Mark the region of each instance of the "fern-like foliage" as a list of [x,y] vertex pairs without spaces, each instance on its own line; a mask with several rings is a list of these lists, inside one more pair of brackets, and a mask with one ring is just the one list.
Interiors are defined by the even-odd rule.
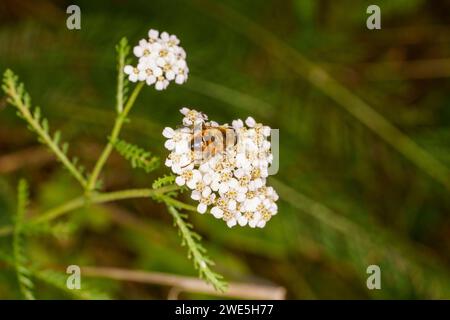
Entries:
[[165,175],[159,178],[155,179],[152,185],[153,190],[154,189],[158,189],[164,186],[170,185],[174,183],[176,178],[176,176],[171,174],[167,175]]
[[133,168],[139,168],[143,169],[147,173],[148,173],[158,168],[160,164],[159,158],[155,156],[152,156],[151,152],[145,150],[135,145],[119,139],[115,139],[117,140],[111,141],[116,151],[121,155],[127,160],[128,160]]
[[131,63],[131,59],[128,56],[130,49],[127,38],[123,37],[116,46],[117,60],[117,70],[118,74],[117,85],[116,108],[119,115],[123,111],[124,103],[128,97],[129,85],[129,81],[127,77],[125,77],[124,70],[124,66]]
[[188,252],[188,258],[193,260],[194,266],[198,271],[200,277],[210,284],[217,290],[221,292],[225,291],[227,287],[227,283],[223,280],[223,276],[211,270],[210,266],[214,266],[214,262],[206,255],[206,250],[200,242],[201,236],[193,231],[193,225],[186,221],[187,215],[181,213],[176,210],[175,207],[168,205],[168,210],[174,220],[174,225],[178,228],[182,241],[182,246],[187,246]]
[[[175,181],[176,178],[177,177],[171,174],[169,175],[165,175],[159,178],[158,178],[153,182],[152,187],[154,189],[158,189],[164,187],[164,186],[173,185]],[[166,202],[165,199],[175,197],[179,194],[178,193],[183,192],[185,187],[183,186],[176,190],[164,193],[165,194],[160,194],[156,193],[152,196],[153,200],[160,202]]]
[[17,109],[17,115],[26,121],[30,130],[38,135],[38,141],[48,146],[58,159],[80,183],[84,188],[86,185],[86,179],[84,175],[84,167],[79,165],[78,164],[78,158],[69,159],[67,155],[69,146],[68,143],[61,143],[61,134],[58,130],[53,134],[50,133],[48,121],[46,118],[42,117],[41,110],[39,107],[32,108],[30,95],[26,92],[23,83],[19,82],[18,77],[9,69],[4,72],[2,89],[7,96],[7,101]]
[[13,246],[13,256],[14,264],[21,293],[22,293],[23,297],[29,300],[34,300],[33,288],[32,275],[31,271],[27,268],[28,260],[25,251],[25,236],[23,231],[24,221],[24,217],[28,202],[28,186],[25,180],[20,180],[17,192],[17,210],[14,219]]

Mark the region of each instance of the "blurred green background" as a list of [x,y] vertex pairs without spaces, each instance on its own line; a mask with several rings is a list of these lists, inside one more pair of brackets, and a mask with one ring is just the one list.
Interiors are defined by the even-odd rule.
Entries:
[[[146,36],[149,27],[176,34],[187,52],[191,78],[182,86],[171,84],[166,92],[144,89],[121,136],[165,158],[161,130],[166,126],[175,126],[181,119],[178,109],[185,106],[201,110],[220,123],[249,116],[280,130],[280,171],[268,181],[280,193],[279,212],[264,229],[230,228],[210,216],[192,213],[188,216],[216,264],[215,269],[230,281],[269,284],[285,287],[289,299],[344,298],[388,298],[393,299],[450,298],[450,31],[450,2],[417,0],[375,1],[381,7],[382,29],[370,31],[366,27],[368,1],[295,0],[283,1],[196,0],[192,1],[50,1],[2,0],[0,4],[0,72],[11,67],[25,83],[35,104],[41,106],[53,129],[62,129],[64,138],[72,143],[70,152],[92,167],[113,124],[116,80],[115,45],[123,35],[133,44]],[[118,267],[189,276],[197,276],[164,206],[150,200],[130,200],[77,211],[60,220],[53,232],[34,235],[29,242],[30,259],[42,267],[63,270],[69,264]],[[0,102],[0,225],[10,225],[15,206],[15,187],[21,176],[31,182],[31,216],[81,193],[76,183],[37,142],[2,96]],[[151,186],[151,181],[169,171],[164,166],[149,175],[131,169],[126,161],[114,153],[102,177],[106,190]],[[93,286],[116,298],[166,298],[170,288],[154,285],[93,279]],[[0,298],[18,298],[17,280],[13,271],[0,262]],[[66,7],[73,3],[81,7],[81,30],[66,29]],[[382,290],[368,290],[366,268],[373,263],[381,267]],[[37,298],[65,298],[62,292],[37,282]],[[9,252],[11,238],[0,238],[0,251]],[[184,292],[183,298],[207,297]]]

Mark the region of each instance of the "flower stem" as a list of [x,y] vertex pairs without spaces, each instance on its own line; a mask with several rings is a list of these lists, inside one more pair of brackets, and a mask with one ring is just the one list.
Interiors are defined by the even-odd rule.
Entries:
[[118,137],[129,112],[131,109],[145,82],[141,82],[137,84],[126,104],[123,111],[117,115],[113,129],[109,138],[109,141],[105,147],[102,153],[97,161],[93,171],[90,177],[86,188],[88,192],[89,192],[95,189],[96,183],[104,165],[109,157],[113,149],[113,143]]
[[[103,203],[126,199],[141,198],[146,198],[158,194],[162,194],[179,189],[178,185],[170,185],[155,189],[132,189],[117,191],[106,193],[94,193],[89,195],[89,197],[81,196],[73,199],[59,206],[49,210],[40,215],[36,218],[30,220],[28,224],[23,226],[26,228],[31,225],[47,222],[55,219],[69,212],[82,207],[86,205]],[[0,229],[0,236],[5,236],[11,234],[14,229],[10,226],[6,226]]]
[[145,198],[157,194],[161,194],[178,189],[179,187],[175,185],[171,185],[155,189],[133,189],[117,191],[106,193],[97,193],[92,194],[88,197],[78,197],[62,205],[44,213],[37,218],[31,220],[31,224],[46,222],[54,219],[68,212],[88,204],[94,203],[96,204],[126,199],[139,198]]

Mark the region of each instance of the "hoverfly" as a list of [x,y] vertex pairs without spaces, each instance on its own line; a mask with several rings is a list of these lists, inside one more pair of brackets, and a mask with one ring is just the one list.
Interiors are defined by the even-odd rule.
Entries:
[[201,126],[195,127],[193,135],[190,143],[191,149],[194,153],[201,154],[203,160],[207,160],[212,157],[227,150],[229,148],[236,145],[237,141],[237,134],[234,128],[227,125],[217,126],[212,126],[209,124],[202,123]]

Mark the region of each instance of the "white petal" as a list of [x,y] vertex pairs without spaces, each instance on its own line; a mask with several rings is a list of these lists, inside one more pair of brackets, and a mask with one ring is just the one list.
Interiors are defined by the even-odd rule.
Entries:
[[176,145],[174,141],[171,139],[170,139],[166,141],[164,145],[166,149],[171,150],[173,150],[174,149]]
[[223,214],[223,211],[218,207],[213,207],[211,210],[211,215],[212,213],[214,217],[219,219],[222,218]]
[[140,46],[136,46],[133,48],[133,52],[136,57],[142,57],[144,49],[143,51],[143,48]]
[[266,221],[264,220],[260,220],[257,224],[258,227],[260,228],[264,228],[265,224],[266,226]]
[[193,181],[194,179],[197,183],[197,181],[201,181],[202,179],[202,175],[199,170],[193,170]]
[[162,73],[162,69],[158,67],[154,67],[152,70],[153,74],[157,77],[161,76],[163,72]]
[[129,65],[126,65],[124,68],[124,72],[129,75],[134,71],[134,70],[133,66]]
[[173,129],[169,127],[165,127],[162,133],[163,136],[169,139],[173,137],[175,133],[175,129],[174,131]]
[[152,39],[154,39],[158,38],[159,34],[159,32],[158,31],[154,29],[150,29],[148,32],[148,37]]
[[197,207],[197,211],[202,214],[204,214],[206,212],[207,208],[207,207],[204,203],[200,203]]
[[182,170],[180,166],[178,165],[173,165],[172,167],[172,171],[176,174],[181,174],[182,172]]
[[245,173],[243,169],[239,168],[240,169],[236,169],[234,172],[234,174],[238,179],[244,176]]
[[235,226],[237,222],[236,219],[233,218],[227,221],[228,228],[229,227],[231,228]]
[[176,149],[176,153],[180,154],[184,153],[189,150],[189,145],[187,141],[181,141],[177,143],[176,146],[175,151]]
[[268,126],[264,126],[262,131],[263,135],[267,137],[268,136],[270,136],[271,132],[271,128]]
[[246,197],[245,193],[238,193],[236,197],[236,201],[241,202],[243,202],[246,198]]
[[238,129],[243,127],[243,121],[240,119],[236,120],[233,120],[232,122],[232,126],[234,129]]
[[177,185],[181,186],[185,184],[185,179],[180,176],[176,177],[175,181]]
[[138,73],[138,77],[139,81],[143,81],[146,80],[147,76],[148,75],[144,72],[146,71],[141,71]]
[[210,174],[208,173],[207,173],[203,175],[203,182],[205,185],[209,185],[211,183],[212,179]]
[[229,189],[229,187],[227,183],[221,183],[219,188],[219,192],[222,193],[226,193]]
[[193,192],[192,190],[191,197],[192,199],[198,201],[201,199],[201,193],[199,191],[195,190]]
[[136,82],[138,80],[138,76],[134,73],[133,73],[129,75],[129,80],[132,82]]
[[149,75],[146,79],[146,81],[147,85],[151,85],[155,83],[156,81],[156,77],[152,75],[150,77]]
[[259,203],[259,200],[256,198],[251,198],[253,199],[249,199],[245,200],[244,204],[244,208],[248,211],[252,212],[256,211],[256,209]]
[[184,116],[185,115],[191,110],[189,108],[183,107],[184,108],[180,109],[180,114],[181,112]]
[[231,178],[228,182],[229,187],[232,188],[236,189],[238,187],[239,183],[235,178]]
[[247,126],[251,128],[255,126],[256,124],[256,120],[255,122],[254,118],[250,117],[248,117],[245,122]]
[[164,41],[168,41],[170,39],[169,34],[165,31],[163,31],[160,36],[160,38]]
[[189,163],[190,165],[191,160],[185,155],[183,155],[180,160],[179,163],[180,166],[184,167],[188,165]]
[[214,191],[218,191],[218,190],[220,186],[220,185],[219,181],[216,180],[212,182],[211,185],[211,189]]
[[209,187],[205,187],[203,191],[202,192],[202,196],[206,198],[207,197],[211,194],[212,191],[211,190]]
[[238,222],[240,226],[244,226],[248,223],[248,219],[243,216],[241,216],[238,218]]
[[185,82],[186,78],[184,75],[180,75],[180,74],[176,76],[175,81],[178,84],[183,84]]
[[270,211],[272,215],[276,215],[278,211],[278,208],[277,203],[276,205],[275,203],[271,206]]
[[190,180],[185,184],[189,187],[187,188],[193,189],[197,188],[196,187],[197,182],[193,179]]
[[171,80],[173,80],[175,77],[175,73],[172,71],[170,70],[166,72],[165,75],[166,79]]
[[164,89],[164,83],[161,81],[157,81],[155,85],[155,89],[160,91]]
[[181,69],[185,68],[186,66],[186,61],[182,59],[176,61],[176,66]]
[[228,209],[234,211],[236,208],[236,201],[234,200],[230,200],[228,204]]
[[164,58],[160,57],[158,57],[156,61],[156,64],[161,67],[162,67],[166,64],[166,60]]

